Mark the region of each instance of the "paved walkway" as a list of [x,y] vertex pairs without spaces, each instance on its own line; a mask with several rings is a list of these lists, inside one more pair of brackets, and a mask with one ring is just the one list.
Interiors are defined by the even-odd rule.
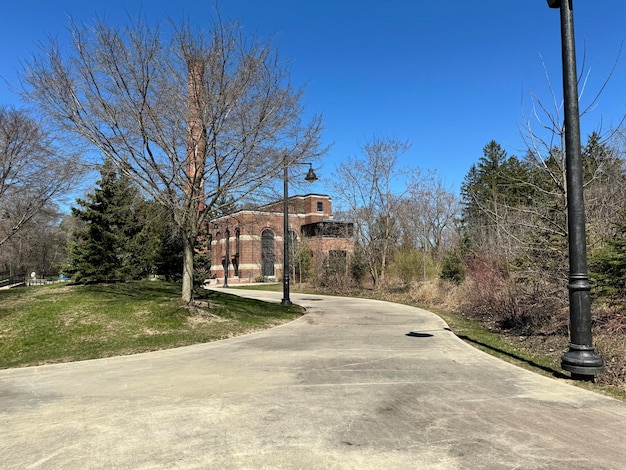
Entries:
[[[49,366],[0,371],[0,469],[478,469],[623,469],[626,465],[626,404],[518,368],[481,353],[457,339],[437,316],[420,309],[377,301],[294,294],[291,299],[307,308],[308,313],[296,321],[271,330],[218,342],[140,355]],[[252,291],[232,291],[243,295],[279,301],[281,294]]]
[[0,286],[0,290],[7,290],[15,287],[24,285],[26,283],[22,281],[23,282],[15,283],[13,284]]

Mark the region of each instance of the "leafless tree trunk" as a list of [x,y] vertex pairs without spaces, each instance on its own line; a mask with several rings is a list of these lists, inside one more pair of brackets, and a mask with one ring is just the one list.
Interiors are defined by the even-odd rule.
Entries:
[[148,194],[170,211],[181,231],[185,247],[182,300],[189,302],[192,298],[193,248],[200,229],[220,208],[221,200],[240,200],[279,175],[286,157],[288,163],[320,156],[321,117],[314,116],[308,123],[302,123],[301,90],[290,86],[288,71],[268,44],[244,37],[238,25],[217,22],[209,32],[194,32],[187,24],[172,30],[166,43],[163,30],[138,23],[124,30],[113,29],[100,22],[91,29],[71,25],[73,45],[65,51],[54,43],[28,65],[23,73],[24,95],[37,104],[65,131],[81,137],[113,161]]

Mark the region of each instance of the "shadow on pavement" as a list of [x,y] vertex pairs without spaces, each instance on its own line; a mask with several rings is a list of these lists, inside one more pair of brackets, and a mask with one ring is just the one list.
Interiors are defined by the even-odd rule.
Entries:
[[428,333],[412,332],[410,332],[406,334],[406,336],[413,337],[424,338],[429,337],[433,337],[433,335]]

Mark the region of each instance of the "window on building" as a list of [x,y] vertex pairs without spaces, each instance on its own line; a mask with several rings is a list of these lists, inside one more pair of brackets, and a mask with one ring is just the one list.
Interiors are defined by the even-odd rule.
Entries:
[[339,262],[344,263],[347,259],[347,251],[345,250],[329,250],[329,259],[332,260],[339,260]]
[[319,201],[318,203],[317,201],[317,212],[323,212],[323,202]]
[[240,229],[236,227],[235,232],[235,254],[232,261],[234,268],[236,278],[240,276],[239,269],[240,247]]
[[215,235],[215,244],[213,248],[213,256],[214,264],[219,265],[222,255],[222,242],[221,244],[222,235],[219,231]]
[[224,277],[230,277],[229,266],[230,268],[231,261],[229,258],[231,257],[230,246],[230,230],[227,228],[224,235],[225,245],[225,253],[222,259],[222,265],[224,269]]
[[262,249],[261,251],[262,273],[263,276],[274,276],[274,262],[275,258],[274,247],[274,233],[270,230],[264,230],[261,237]]

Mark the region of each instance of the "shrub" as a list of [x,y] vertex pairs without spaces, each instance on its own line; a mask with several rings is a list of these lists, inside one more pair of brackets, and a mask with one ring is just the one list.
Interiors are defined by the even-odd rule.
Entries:
[[342,251],[330,251],[328,256],[320,259],[315,267],[314,282],[315,286],[336,292],[348,287],[350,283],[349,269],[349,265],[346,252]]
[[468,278],[466,282],[470,283],[465,302],[462,307],[462,312],[467,315],[478,318],[500,329],[509,331],[514,333],[527,335],[540,332],[549,322],[553,318],[557,319],[558,314],[564,309],[563,294],[552,289],[550,285],[540,279],[536,280],[519,277],[507,271],[504,265],[494,260],[486,259],[474,259],[468,265]]
[[364,279],[367,274],[368,270],[368,266],[363,253],[361,250],[356,250],[353,255],[350,261],[349,270],[350,276],[357,286],[361,286]]
[[389,266],[389,273],[398,278],[406,287],[419,279],[425,281],[434,276],[437,270],[435,263],[429,253],[413,248],[402,248],[397,252]]
[[456,284],[460,284],[465,278],[465,269],[463,261],[457,252],[451,252],[447,254],[443,261],[441,272],[441,278],[448,281],[452,282]]

